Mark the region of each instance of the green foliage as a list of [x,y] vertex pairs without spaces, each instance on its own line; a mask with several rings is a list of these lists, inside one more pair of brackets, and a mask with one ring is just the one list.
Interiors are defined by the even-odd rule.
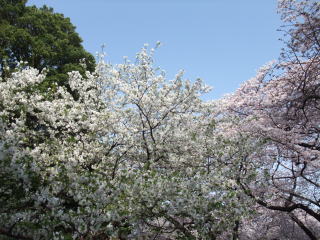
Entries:
[[[94,57],[83,48],[81,44],[82,40],[75,30],[75,26],[72,25],[69,18],[65,18],[63,14],[54,13],[53,9],[46,6],[39,8],[32,6],[26,6],[26,0],[0,0],[0,72],[3,78],[10,76],[10,74],[16,67],[18,62],[27,62],[27,65],[36,68],[41,71],[45,68],[47,69],[47,77],[42,87],[44,89],[54,86],[53,82],[59,85],[65,85],[68,78],[67,72],[74,71],[78,71],[84,75],[85,70],[94,71],[95,63]],[[84,59],[84,63],[85,67],[79,62]]]

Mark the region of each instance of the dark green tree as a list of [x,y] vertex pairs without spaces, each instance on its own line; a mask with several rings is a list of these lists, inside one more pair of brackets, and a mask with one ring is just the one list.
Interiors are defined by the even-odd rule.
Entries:
[[[82,40],[76,31],[69,18],[64,17],[64,15],[59,13],[55,13],[52,8],[45,6],[38,8],[35,6],[26,6],[27,0],[0,0],[0,73],[3,78],[8,77],[20,61],[27,62],[27,65],[36,68],[40,70],[47,69],[47,77],[45,87],[51,86],[54,82],[60,85],[67,85],[67,72],[76,70],[82,73],[86,70],[93,71],[95,66],[95,61],[93,56],[85,50],[81,44]],[[83,59],[86,67],[79,62]]]

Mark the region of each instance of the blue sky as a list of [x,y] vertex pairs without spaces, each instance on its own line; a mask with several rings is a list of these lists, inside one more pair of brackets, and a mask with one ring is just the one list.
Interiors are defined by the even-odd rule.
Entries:
[[155,65],[165,69],[170,80],[180,69],[184,69],[186,78],[193,80],[198,77],[202,78],[206,83],[215,89],[204,98],[209,99],[218,98],[237,89],[242,82],[254,76],[259,67],[269,61],[278,58],[280,50],[283,45],[278,39],[281,35],[277,30],[281,24],[280,19],[276,12],[277,0],[151,0],[29,0],[27,4],[41,6],[45,4],[54,8],[55,12],[61,13],[70,18],[83,40],[84,48],[94,54],[101,50],[101,45],[106,44],[105,51],[107,55],[106,60],[114,64],[123,62],[123,55],[133,59],[135,55],[146,42],[152,47],[160,40],[162,45],[155,54]]

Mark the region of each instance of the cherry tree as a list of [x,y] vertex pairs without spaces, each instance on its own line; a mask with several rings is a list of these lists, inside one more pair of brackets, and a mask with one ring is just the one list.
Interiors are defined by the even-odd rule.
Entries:
[[[220,100],[221,108],[221,114],[229,118],[228,129],[240,139],[250,139],[252,145],[257,147],[251,153],[245,154],[237,163],[239,167],[237,181],[246,194],[256,201],[260,205],[272,211],[279,211],[287,213],[291,220],[299,226],[310,239],[317,239],[316,233],[307,225],[302,216],[306,215],[320,224],[320,144],[319,140],[320,134],[320,79],[319,75],[320,69],[320,4],[315,1],[304,1],[283,0],[279,2],[279,11],[286,25],[282,29],[285,33],[284,39],[286,46],[283,50],[279,63],[270,63],[260,69],[256,76],[243,84],[236,92]],[[250,179],[247,172],[256,169],[255,182]]]
[[121,239],[145,237],[156,239],[161,236],[169,238],[200,239],[230,238],[235,235],[239,219],[247,213],[247,198],[227,175],[232,173],[231,166],[220,164],[225,152],[231,151],[226,145],[219,142],[214,125],[213,111],[216,107],[214,103],[201,101],[200,95],[210,90],[199,79],[192,83],[183,79],[183,72],[178,73],[173,80],[167,81],[164,72],[153,67],[152,50],[150,54],[145,46],[137,55],[135,65],[128,61],[114,66],[100,61],[95,72],[84,77],[77,72],[68,73],[71,91],[59,86],[54,86],[45,95],[37,86],[45,79],[45,74],[31,68],[22,69],[13,74],[12,78],[0,82],[0,180],[0,235],[21,239],[108,239],[114,237]]

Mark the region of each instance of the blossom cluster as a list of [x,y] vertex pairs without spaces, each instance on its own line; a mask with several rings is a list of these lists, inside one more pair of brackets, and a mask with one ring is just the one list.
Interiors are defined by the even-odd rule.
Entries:
[[183,236],[192,239],[200,238],[207,239],[221,235],[228,236],[236,221],[246,213],[245,199],[238,190],[230,174],[231,167],[222,163],[228,149],[223,149],[223,144],[214,125],[213,103],[202,101],[200,97],[210,89],[198,79],[193,83],[183,79],[182,71],[172,80],[168,81],[162,71],[157,71],[153,66],[152,51],[149,55],[147,48],[143,48],[137,55],[135,64],[128,62],[114,66],[100,61],[94,73],[87,72],[85,77],[77,72],[69,73],[69,89],[61,86],[56,86],[45,93],[39,87],[46,75],[31,68],[18,71],[9,79],[3,80],[0,84],[0,126],[1,158],[0,176],[2,184],[0,188],[0,232],[13,237],[22,236],[27,239],[91,239],[116,237],[121,238],[138,238],[142,236],[155,237],[159,235]]

